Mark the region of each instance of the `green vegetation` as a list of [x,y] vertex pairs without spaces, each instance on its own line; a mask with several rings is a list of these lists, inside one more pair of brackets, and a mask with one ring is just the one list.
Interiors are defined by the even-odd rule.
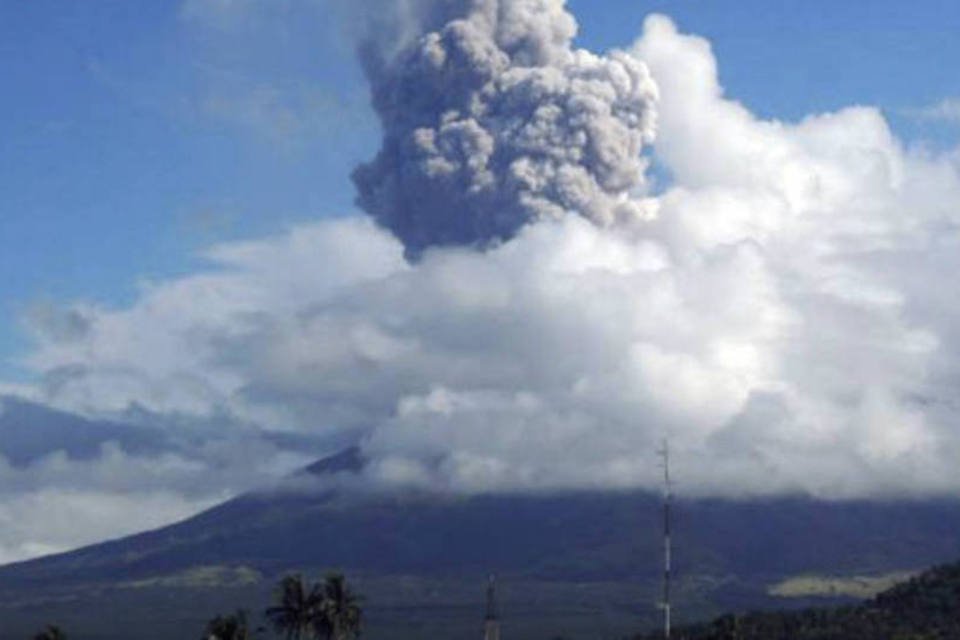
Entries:
[[[789,611],[761,612],[725,615],[708,622],[675,629],[674,636],[688,640],[941,640],[960,638],[960,562],[937,567],[908,579],[860,604]],[[340,573],[330,573],[320,582],[308,582],[299,574],[290,574],[281,579],[274,594],[274,603],[264,611],[264,618],[276,633],[287,640],[354,640],[360,635],[362,615],[360,596],[356,595]],[[216,616],[206,624],[201,640],[251,640],[267,632],[266,627],[252,627],[246,611],[241,609],[232,614]],[[63,640],[67,637],[60,628],[52,625],[33,636],[34,640]],[[657,630],[633,636],[633,640],[655,640],[662,637]]]
[[[353,640],[359,635],[361,627],[360,597],[352,592],[341,573],[329,573],[323,582],[308,585],[299,574],[288,575],[280,581],[276,594],[276,603],[265,610],[265,616],[276,631],[288,640]],[[201,640],[250,640],[266,630],[262,627],[251,629],[246,610],[241,609],[229,615],[217,615],[206,624]],[[66,634],[56,625],[49,625],[44,630],[33,636],[33,640],[66,640]]]
[[245,610],[238,610],[236,613],[225,616],[218,615],[208,623],[205,629],[201,640],[250,640],[253,636],[248,624],[248,618]]
[[153,577],[121,583],[120,586],[126,588],[168,587],[205,588],[233,587],[253,585],[263,578],[260,572],[245,566],[233,567],[215,566],[205,566],[193,567],[173,574]]
[[313,627],[319,596],[319,589],[315,586],[311,588],[305,585],[301,575],[291,575],[286,577],[281,581],[278,594],[278,603],[266,610],[266,615],[276,630],[284,635],[287,640],[300,640],[309,636],[314,631]]
[[[855,640],[863,639],[924,640],[960,638],[960,563],[938,567],[910,579],[858,605],[829,608],[813,608],[800,611],[752,613],[741,615],[728,614],[706,624],[694,625],[676,630],[676,637],[691,640]],[[635,640],[651,640],[661,637],[658,632],[635,636]]]
[[917,572],[899,571],[873,576],[847,576],[803,575],[787,578],[768,588],[768,593],[773,596],[784,598],[803,598],[818,597],[823,598],[848,597],[860,599],[871,598],[914,576]]
[[66,640],[67,636],[57,625],[49,625],[44,629],[33,636],[33,640]]
[[[288,640],[351,640],[359,635],[361,623],[360,597],[354,594],[341,573],[330,573],[322,583],[307,584],[300,574],[287,575],[280,581],[275,596],[275,604],[267,608],[264,615],[275,631]],[[249,640],[266,629],[261,627],[251,632],[246,611],[238,610],[234,615],[217,616],[208,622],[202,640]]]
[[[611,640],[656,627],[660,614],[656,607],[660,582],[660,496],[637,492],[566,492],[554,494],[449,496],[421,494],[353,495],[297,491],[258,492],[238,497],[178,524],[66,553],[0,567],[0,639],[30,639],[45,622],[56,621],[75,640],[129,640],[128,629],[136,629],[136,640],[176,640],[199,635],[213,616],[246,608],[255,638],[278,637],[263,614],[280,579],[294,566],[321,582],[325,568],[340,566],[367,599],[363,604],[364,636],[394,640],[470,637],[477,632],[481,587],[476,583],[492,571],[502,579],[503,637],[513,640],[546,640],[554,637]],[[675,624],[713,619],[725,612],[853,604],[887,586],[849,579],[853,576],[882,576],[907,568],[929,566],[960,555],[960,500],[892,502],[821,502],[803,497],[762,500],[676,500]],[[309,474],[341,473],[355,461],[340,456],[314,465]]]
[[266,616],[276,631],[289,640],[323,639],[328,640],[350,640],[358,635],[361,627],[361,610],[359,606],[359,597],[352,593],[341,573],[330,573],[324,582],[308,585],[299,574],[286,576],[280,583],[277,595],[277,603],[266,610]]

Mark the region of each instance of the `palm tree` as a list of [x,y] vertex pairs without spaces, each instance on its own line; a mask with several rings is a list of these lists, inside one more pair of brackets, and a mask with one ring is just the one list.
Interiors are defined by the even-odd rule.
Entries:
[[65,633],[62,629],[55,625],[48,625],[46,628],[34,635],[33,640],[66,640],[67,637]]
[[277,604],[267,609],[265,615],[277,632],[282,634],[289,640],[300,640],[317,637],[314,623],[319,611],[322,598],[320,592],[319,585],[307,585],[300,574],[293,574],[283,578],[279,584],[276,596]]
[[218,615],[207,623],[202,640],[250,640],[253,634],[251,632],[248,624],[246,611],[240,609],[236,613],[225,616]]
[[353,593],[347,584],[342,573],[332,573],[327,575],[321,589],[322,597],[320,607],[319,616],[314,623],[315,630],[320,636],[329,640],[350,640],[360,635],[362,611],[359,605],[361,597]]

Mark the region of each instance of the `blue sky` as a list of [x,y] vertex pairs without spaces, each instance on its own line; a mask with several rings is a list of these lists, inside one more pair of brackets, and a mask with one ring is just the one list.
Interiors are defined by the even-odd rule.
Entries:
[[[365,87],[338,22],[329,18],[332,3],[277,3],[235,14],[204,10],[204,3],[130,2],[67,3],[39,0],[30,3],[0,3],[0,82],[4,88],[0,109],[0,274],[0,381],[23,379],[28,375],[15,362],[30,346],[19,319],[34,305],[88,301],[110,306],[132,299],[141,283],[190,272],[200,264],[199,251],[217,241],[268,234],[305,219],[352,212],[353,189],[348,177],[353,166],[376,150],[377,125],[365,102]],[[949,0],[845,2],[570,0],[581,26],[580,44],[596,50],[630,43],[639,33],[644,15],[655,10],[673,16],[682,30],[706,36],[714,45],[726,91],[762,116],[790,119],[851,104],[874,104],[884,109],[898,133],[908,141],[940,146],[956,143],[957,129],[908,117],[905,113],[960,94],[960,77],[953,62],[960,59],[960,6]]]
[[[503,12],[466,12],[467,25],[373,80],[407,111],[384,109],[392,135],[362,181],[384,230],[356,212],[350,172],[381,150],[380,133],[353,50],[358,9],[396,7],[395,0],[100,0],[94,2],[0,2],[0,429],[22,430],[56,409],[161,430],[167,451],[110,445],[91,459],[46,455],[67,448],[79,418],[54,420],[37,460],[13,471],[0,496],[0,562],[63,549],[182,517],[351,442],[362,442],[373,486],[431,486],[455,491],[657,486],[660,478],[643,453],[668,436],[690,495],[806,494],[829,498],[956,495],[960,482],[956,382],[960,373],[960,312],[951,275],[960,269],[960,6],[955,1],[568,0],[581,26],[577,44],[598,53],[625,46],[629,55],[570,56],[567,15],[542,0],[500,0]],[[638,193],[641,148],[655,161],[654,193]],[[650,148],[653,88],[645,69],[659,82],[659,138]],[[39,402],[32,414],[12,411],[4,392]],[[431,251],[416,263],[402,257],[424,237]],[[446,245],[447,238],[490,244],[483,251]],[[471,113],[462,119],[436,118],[437,106]],[[0,437],[0,464],[17,443]],[[300,434],[275,441],[259,432]],[[51,511],[71,526],[50,527]]]

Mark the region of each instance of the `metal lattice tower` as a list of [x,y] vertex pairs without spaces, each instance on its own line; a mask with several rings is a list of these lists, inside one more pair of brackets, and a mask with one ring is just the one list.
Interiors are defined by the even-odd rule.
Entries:
[[488,584],[486,592],[486,611],[484,621],[484,640],[500,640],[500,627],[496,595],[496,580],[495,576],[491,574],[488,579]]
[[671,633],[671,556],[672,552],[671,533],[671,505],[672,495],[669,465],[669,442],[664,440],[663,447],[659,452],[662,458],[662,465],[664,473],[663,498],[663,533],[664,555],[662,595],[661,607],[664,613],[664,639],[669,640]]

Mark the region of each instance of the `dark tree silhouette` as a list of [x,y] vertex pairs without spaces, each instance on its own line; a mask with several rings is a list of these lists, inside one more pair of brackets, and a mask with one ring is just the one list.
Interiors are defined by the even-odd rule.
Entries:
[[67,637],[64,631],[56,625],[49,625],[41,631],[33,636],[33,640],[66,640]]
[[[944,640],[960,638],[960,563],[933,568],[860,604],[786,611],[757,612],[740,615],[729,614],[709,622],[676,629],[677,637],[693,640]],[[663,635],[657,631],[635,636],[635,640],[660,640]]]
[[361,597],[352,591],[341,573],[330,573],[322,583],[307,584],[299,574],[285,576],[279,584],[276,597],[277,603],[266,610],[265,615],[276,631],[289,640],[308,640],[312,639],[335,640],[352,640],[360,635],[362,612],[360,605]]
[[276,595],[277,604],[267,609],[264,614],[276,631],[289,640],[302,640],[316,637],[315,621],[320,612],[322,597],[319,585],[307,585],[299,574],[285,576],[279,584]]
[[253,636],[248,623],[248,619],[246,611],[239,609],[236,613],[225,616],[218,615],[207,623],[202,640],[250,640]]
[[353,593],[347,583],[342,573],[331,573],[326,578],[320,589],[322,596],[320,607],[319,616],[314,625],[319,636],[331,640],[350,640],[359,636],[361,628],[362,611],[360,607],[361,597]]

